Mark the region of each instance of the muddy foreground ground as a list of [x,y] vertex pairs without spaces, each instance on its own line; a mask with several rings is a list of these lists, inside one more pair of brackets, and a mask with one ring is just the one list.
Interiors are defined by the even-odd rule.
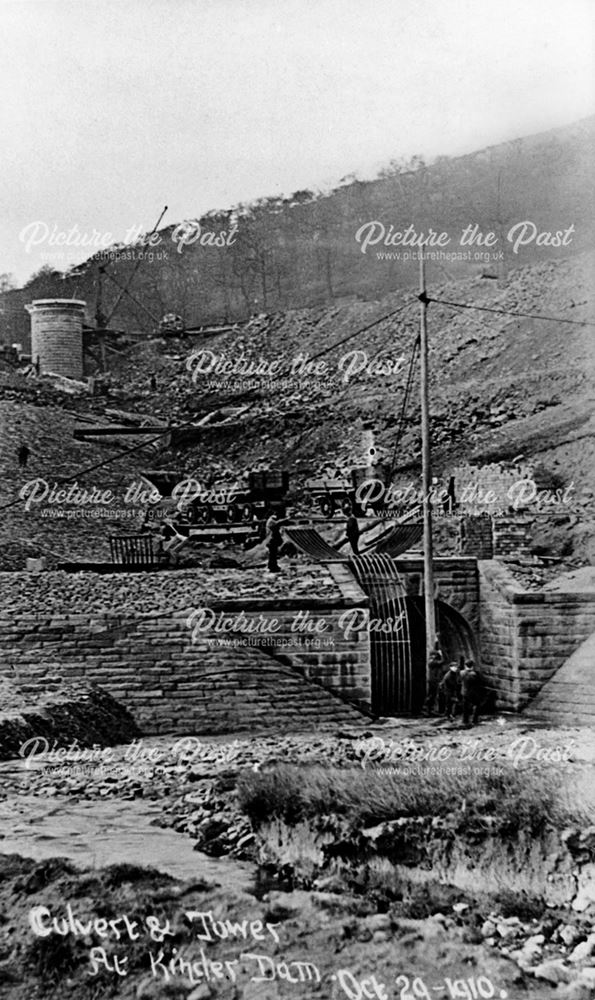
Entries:
[[430,817],[406,818],[404,831],[394,825],[364,832],[370,844],[403,835],[411,841],[401,860],[377,855],[363,871],[340,822],[330,816],[327,825],[271,821],[255,826],[239,807],[236,782],[291,762],[363,770],[386,768],[387,780],[401,768],[439,768],[482,769],[517,763],[520,768],[550,769],[563,776],[564,792],[590,810],[595,788],[595,735],[585,731],[543,729],[510,716],[490,719],[471,731],[434,719],[391,722],[342,733],[251,737],[147,739],[88,760],[74,748],[68,759],[41,753],[2,765],[0,923],[0,995],[8,1000],[99,1000],[104,997],[274,1000],[278,997],[383,1000],[426,998],[589,997],[595,995],[595,873],[589,826],[547,833],[538,844],[520,844],[501,850],[486,836],[432,862],[424,852]]

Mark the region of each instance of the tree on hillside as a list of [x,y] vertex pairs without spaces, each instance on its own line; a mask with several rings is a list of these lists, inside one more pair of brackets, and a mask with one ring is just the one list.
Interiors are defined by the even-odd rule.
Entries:
[[11,273],[6,272],[1,274],[0,275],[0,294],[17,289],[17,286]]
[[268,311],[274,289],[274,257],[277,249],[274,236],[273,209],[280,205],[277,199],[263,199],[249,206],[243,206],[240,215],[237,239],[234,245],[233,266],[249,313],[262,310]]
[[64,275],[58,270],[48,264],[44,264],[35,272],[30,277],[23,286],[24,289],[34,289],[34,293],[37,297],[44,295],[60,297],[60,285],[64,279]]
[[312,237],[317,267],[324,281],[326,297],[330,302],[335,299],[334,270],[336,262],[336,246],[340,238],[340,221],[337,217],[336,207],[333,203],[331,198],[321,196],[316,201],[313,207],[313,228]]
[[202,276],[198,290],[201,297],[200,305],[204,309],[209,305],[209,312],[227,322],[231,321],[242,312],[242,308],[237,279],[233,267],[233,245],[236,241],[239,222],[237,215],[234,211],[213,213],[209,218],[211,221],[210,230],[228,233],[227,240],[231,239],[232,243],[220,248],[214,248],[202,257]]
[[[143,303],[152,315],[159,321],[166,313],[173,313],[188,322],[187,313],[192,300],[195,296],[198,280],[184,260],[173,259],[162,263],[157,273],[158,281],[154,280],[152,272],[145,275],[142,287],[142,297]],[[146,313],[143,322],[150,321]]]

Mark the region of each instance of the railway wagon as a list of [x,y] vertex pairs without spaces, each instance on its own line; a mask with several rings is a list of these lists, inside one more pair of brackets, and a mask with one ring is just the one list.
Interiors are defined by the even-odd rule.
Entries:
[[[305,500],[307,506],[320,512],[323,516],[331,518],[338,513],[346,516],[353,514],[358,517],[365,516],[367,509],[376,515],[387,508],[383,495],[363,505],[360,501],[364,485],[373,480],[385,485],[389,484],[391,471],[388,465],[382,464],[373,466],[351,468],[347,474],[339,474],[335,477],[308,479],[305,484]],[[382,494],[383,490],[374,490],[375,493]]]
[[250,471],[245,483],[216,482],[199,496],[192,500],[187,509],[187,516],[190,523],[197,524],[228,523],[233,524],[267,519],[273,512],[281,517],[285,517],[286,509],[285,499],[289,486],[289,473],[283,470]]
[[252,521],[264,520],[274,513],[281,517],[285,517],[286,509],[285,499],[289,486],[289,473],[283,470],[250,471],[243,482],[225,481],[214,483],[208,487],[200,486],[197,480],[179,473],[163,472],[143,472],[143,478],[160,492],[161,498],[152,507],[148,518],[153,521],[169,517],[177,524],[206,525],[248,523]]

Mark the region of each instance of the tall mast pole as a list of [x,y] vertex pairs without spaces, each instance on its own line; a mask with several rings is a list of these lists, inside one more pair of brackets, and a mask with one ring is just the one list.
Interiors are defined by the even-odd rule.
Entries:
[[419,254],[420,346],[421,368],[421,414],[422,450],[423,527],[424,585],[425,620],[426,628],[426,687],[429,692],[429,655],[434,646],[436,635],[434,592],[431,504],[430,500],[431,478],[430,428],[427,324],[427,308],[428,304],[425,281],[425,262],[423,248],[420,248]]

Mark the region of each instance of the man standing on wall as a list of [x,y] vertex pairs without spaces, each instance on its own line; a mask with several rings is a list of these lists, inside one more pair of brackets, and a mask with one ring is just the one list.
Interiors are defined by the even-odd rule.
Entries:
[[159,556],[167,555],[169,565],[177,565],[179,558],[178,554],[180,549],[188,542],[188,537],[181,534],[172,520],[168,518],[164,520],[160,530],[162,544],[158,552]]
[[279,551],[282,543],[281,528],[281,522],[274,512],[268,519],[266,523],[266,528],[265,545],[268,551],[267,567],[269,572],[274,573],[281,572],[278,562]]
[[346,526],[346,538],[350,545],[352,551],[354,555],[359,555],[359,543],[360,531],[357,517],[352,513],[347,517]]

